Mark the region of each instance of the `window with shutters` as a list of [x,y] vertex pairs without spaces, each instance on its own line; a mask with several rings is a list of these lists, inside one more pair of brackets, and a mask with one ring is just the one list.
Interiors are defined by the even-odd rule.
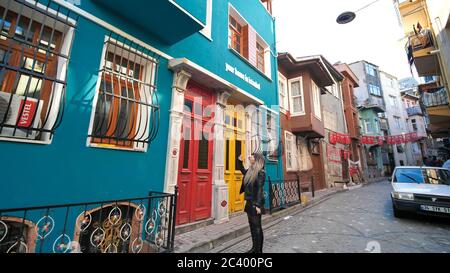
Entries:
[[268,44],[257,32],[239,13],[230,3],[229,6],[228,33],[228,47],[237,55],[242,58],[256,70],[263,74],[268,78],[272,78],[271,73],[271,50]]
[[76,21],[68,11],[62,12],[56,4],[57,11],[41,4],[37,1],[1,1],[0,8],[0,71],[0,138],[4,140],[36,142],[47,144],[51,142],[54,133],[61,122],[64,110],[66,79],[66,74]]

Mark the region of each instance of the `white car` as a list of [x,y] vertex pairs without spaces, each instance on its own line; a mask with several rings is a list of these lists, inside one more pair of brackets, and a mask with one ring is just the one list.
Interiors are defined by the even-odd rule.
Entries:
[[391,182],[392,188],[391,194],[394,214],[395,217],[403,217],[406,212],[410,212],[437,216],[450,217],[450,171],[444,168],[430,167],[412,167],[397,167],[394,171]]

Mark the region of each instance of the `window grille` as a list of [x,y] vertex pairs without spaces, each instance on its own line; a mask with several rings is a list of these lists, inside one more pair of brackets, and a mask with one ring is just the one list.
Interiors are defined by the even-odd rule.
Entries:
[[90,144],[102,145],[141,150],[144,150],[150,142],[154,140],[158,132],[160,115],[158,98],[156,88],[157,70],[160,57],[155,53],[120,36],[115,37],[111,34],[106,40],[102,66],[99,72],[99,76],[96,101],[94,102],[95,110],[90,133]]
[[30,0],[0,0],[0,118],[0,137],[5,137],[13,139],[23,139],[49,142],[52,138],[55,131],[61,123],[64,111],[64,105],[66,94],[66,70],[69,62],[72,42],[78,16],[69,10],[49,1],[45,4],[42,2]]

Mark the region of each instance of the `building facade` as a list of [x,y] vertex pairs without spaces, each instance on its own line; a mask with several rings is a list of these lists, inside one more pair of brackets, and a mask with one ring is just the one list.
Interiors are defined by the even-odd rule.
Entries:
[[[138,1],[140,7],[121,1],[67,1],[59,0],[17,1],[1,0],[0,7],[3,15],[0,48],[3,57],[0,114],[0,149],[4,159],[0,208],[25,207],[129,198],[147,195],[149,191],[173,193],[177,185],[179,192],[176,220],[179,225],[210,219],[227,221],[229,214],[243,210],[242,199],[238,192],[241,175],[235,168],[236,157],[263,150],[267,158],[266,173],[275,180],[283,177],[281,163],[276,154],[279,132],[278,103],[277,82],[278,78],[275,42],[275,21],[269,11],[270,1],[183,1]],[[48,240],[64,237],[76,238],[76,219],[83,211],[71,210],[65,218],[64,234],[53,233]],[[12,227],[14,221],[36,225],[42,215],[15,216],[7,222]],[[60,215],[53,215],[54,223],[61,224]],[[33,245],[29,241],[24,243],[32,253]],[[120,216],[130,206],[123,205]],[[51,246],[44,245],[44,251],[51,251]],[[113,215],[117,207],[109,204]]]
[[325,175],[324,149],[323,140],[325,136],[324,121],[322,106],[322,95],[327,92],[325,88],[333,85],[334,81],[322,56],[294,57],[288,53],[280,53],[278,57],[280,105],[280,113],[283,149],[284,150],[283,159],[284,178],[292,180],[300,179],[302,187],[308,190],[317,190],[327,188],[328,184]]
[[[386,109],[380,79],[379,71],[377,66],[366,61],[359,61],[348,65],[360,81],[359,87],[355,88],[355,94],[357,101],[361,127],[361,134],[368,136],[384,136],[388,128],[385,122],[382,123]],[[364,144],[366,178],[376,178],[384,176],[385,170],[385,166],[390,166],[388,151],[378,144]]]
[[328,187],[335,187],[343,184],[335,184],[340,182],[349,181],[349,165],[347,156],[349,149],[350,141],[350,137],[348,133],[346,120],[342,90],[342,83],[344,76],[323,57],[323,60],[329,73],[333,79],[333,85],[326,87],[321,97],[321,103],[323,115],[325,134],[325,136],[322,142],[322,150],[326,151],[323,155],[326,182]]
[[429,129],[432,136],[437,138],[450,136],[450,107],[449,100],[450,60],[450,2],[437,0],[415,0],[411,1],[401,0],[395,0],[394,4],[398,11],[398,15],[407,39],[405,46],[407,56],[411,66],[414,66],[417,76],[422,77],[421,83],[419,86],[420,97],[424,108],[429,118]]
[[360,140],[361,134],[361,128],[359,114],[357,106],[357,98],[355,95],[355,88],[359,87],[359,80],[347,64],[340,63],[335,65],[335,67],[344,77],[341,85],[342,87],[342,97],[344,105],[344,110],[346,123],[347,127],[347,131],[350,136],[351,141],[350,148],[350,160],[354,162],[358,162],[362,170],[361,171],[365,172],[362,168],[366,165],[362,147]]
[[[409,127],[407,123],[408,117],[402,99],[397,78],[394,76],[380,70],[380,77],[382,85],[383,93],[387,106],[385,112],[390,135],[403,135],[409,133]],[[411,165],[413,166],[417,164],[416,160],[412,160],[411,143],[405,143],[401,144],[394,144],[390,147],[392,152],[392,159],[394,163],[391,167],[391,171],[397,166],[407,166]]]

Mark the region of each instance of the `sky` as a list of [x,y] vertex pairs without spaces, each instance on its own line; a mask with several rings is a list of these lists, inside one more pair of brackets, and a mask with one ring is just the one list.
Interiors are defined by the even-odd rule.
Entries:
[[361,60],[365,60],[379,66],[381,70],[393,75],[399,79],[411,76],[406,53],[404,47],[406,40],[403,39],[403,32],[398,20],[392,0],[381,0],[370,6],[356,13],[356,19],[347,25],[336,24],[336,17],[343,11],[356,11],[375,0],[273,0],[273,13],[276,20],[277,48],[278,52],[289,52],[296,57],[320,54],[332,63],[341,62],[349,63]]

